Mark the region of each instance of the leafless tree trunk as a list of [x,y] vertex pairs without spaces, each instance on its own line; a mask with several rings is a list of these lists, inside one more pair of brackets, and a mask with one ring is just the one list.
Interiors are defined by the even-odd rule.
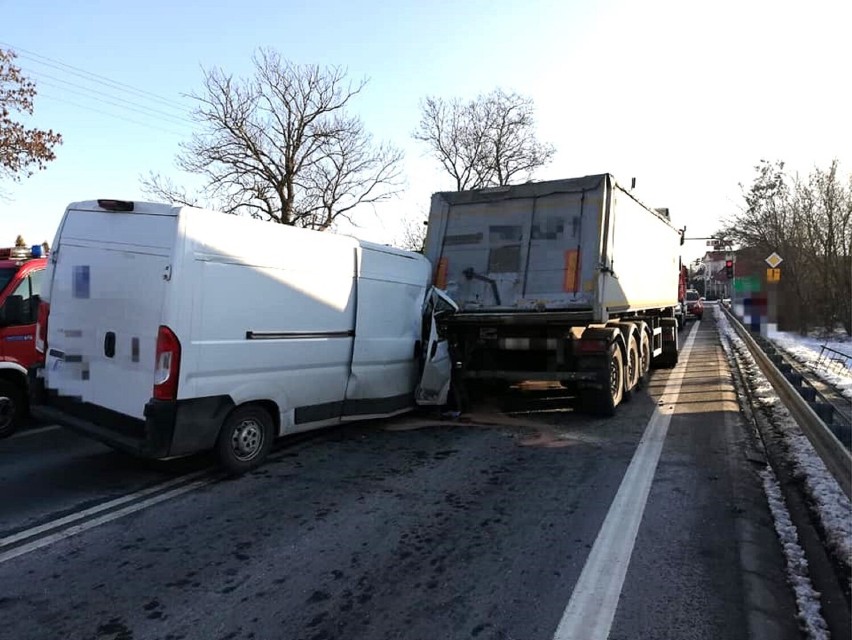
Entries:
[[426,144],[444,169],[455,181],[457,190],[476,189],[491,186],[501,186],[529,178],[535,171],[550,162],[555,152],[554,146],[537,141],[534,130],[534,102],[529,98],[497,89],[486,95],[482,95],[467,103],[454,99],[448,101],[441,98],[427,97],[421,102],[421,119],[412,137]]
[[345,70],[338,67],[323,68],[315,65],[298,65],[282,59],[275,50],[259,50],[254,59],[254,75],[247,79],[235,78],[219,69],[205,71],[204,92],[191,96],[199,103],[193,115],[203,129],[182,145],[176,161],[179,169],[203,176],[206,182],[202,197],[190,197],[161,176],[152,175],[142,183],[148,192],[158,197],[190,204],[203,200],[212,201],[215,207],[230,213],[242,213],[279,223],[321,230],[328,229],[338,217],[350,219],[357,205],[384,201],[399,191],[402,153],[389,145],[375,145],[359,118],[346,112],[351,100],[361,92],[367,82],[349,83]]

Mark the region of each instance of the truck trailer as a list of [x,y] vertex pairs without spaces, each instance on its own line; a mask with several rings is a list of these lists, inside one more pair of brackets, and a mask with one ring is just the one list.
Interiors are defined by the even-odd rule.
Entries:
[[643,382],[651,366],[675,366],[678,352],[677,312],[682,233],[672,225],[667,210],[647,207],[608,173],[583,177],[467,191],[434,193],[432,200],[424,252],[435,268],[435,283],[456,302],[460,310],[442,320],[455,367],[454,378],[462,404],[475,390],[527,381],[551,381],[573,390],[582,409],[607,416]]

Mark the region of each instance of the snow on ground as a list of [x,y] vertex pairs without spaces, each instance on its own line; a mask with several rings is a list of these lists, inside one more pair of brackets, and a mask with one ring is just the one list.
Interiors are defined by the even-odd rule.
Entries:
[[[755,400],[781,436],[797,477],[801,479],[826,536],[827,544],[835,556],[849,569],[852,564],[852,505],[785,407],[749,352],[745,344],[734,331],[721,309],[715,308],[714,313],[723,346],[730,360],[737,359]],[[808,588],[800,588],[802,563],[806,563],[803,557],[786,549],[790,541],[784,518],[775,512],[782,507],[788,521],[788,514],[779,493],[776,500],[765,471],[764,484],[779,536],[788,558],[788,574],[796,592],[797,600],[805,598],[798,606],[803,621],[819,610],[818,597],[815,603],[807,601]],[[809,637],[819,638],[825,623],[820,619],[805,622],[805,629],[817,634]],[[767,470],[774,482],[774,474],[768,466]]]
[[[824,381],[838,389],[846,397],[852,400],[852,343],[849,339],[837,338],[827,340],[808,336],[801,336],[795,333],[787,332],[770,331],[767,336],[776,346],[787,353],[797,361],[804,364]],[[845,363],[836,363],[827,366],[825,360],[818,365],[821,348],[824,345],[849,357]]]
[[775,527],[782,545],[788,568],[788,574],[794,591],[799,613],[798,617],[809,638],[816,640],[828,640],[829,636],[826,624],[820,612],[819,594],[814,590],[808,574],[808,564],[803,551],[798,542],[797,531],[790,518],[776,476],[768,465],[761,473],[765,492],[767,496]]

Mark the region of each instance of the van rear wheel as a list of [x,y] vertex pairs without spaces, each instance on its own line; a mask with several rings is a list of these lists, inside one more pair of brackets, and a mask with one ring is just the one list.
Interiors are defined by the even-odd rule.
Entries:
[[268,412],[259,406],[248,405],[236,408],[224,422],[217,441],[217,454],[220,462],[227,471],[235,475],[239,475],[258,467],[264,460],[271,449],[274,437],[273,422]]

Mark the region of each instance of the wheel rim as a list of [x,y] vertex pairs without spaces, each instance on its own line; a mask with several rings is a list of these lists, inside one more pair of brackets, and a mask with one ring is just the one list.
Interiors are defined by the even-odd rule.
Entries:
[[244,419],[234,429],[231,439],[232,450],[236,458],[241,461],[246,461],[250,460],[256,456],[262,448],[264,441],[264,434],[262,425],[254,419]]
[[628,358],[628,371],[629,379],[632,383],[636,378],[636,362],[637,358],[635,349],[631,349]]
[[621,382],[620,379],[620,364],[616,358],[611,358],[610,375],[610,392],[613,399],[617,396]]
[[11,425],[14,418],[15,410],[14,402],[8,396],[0,396],[0,430],[4,429]]

